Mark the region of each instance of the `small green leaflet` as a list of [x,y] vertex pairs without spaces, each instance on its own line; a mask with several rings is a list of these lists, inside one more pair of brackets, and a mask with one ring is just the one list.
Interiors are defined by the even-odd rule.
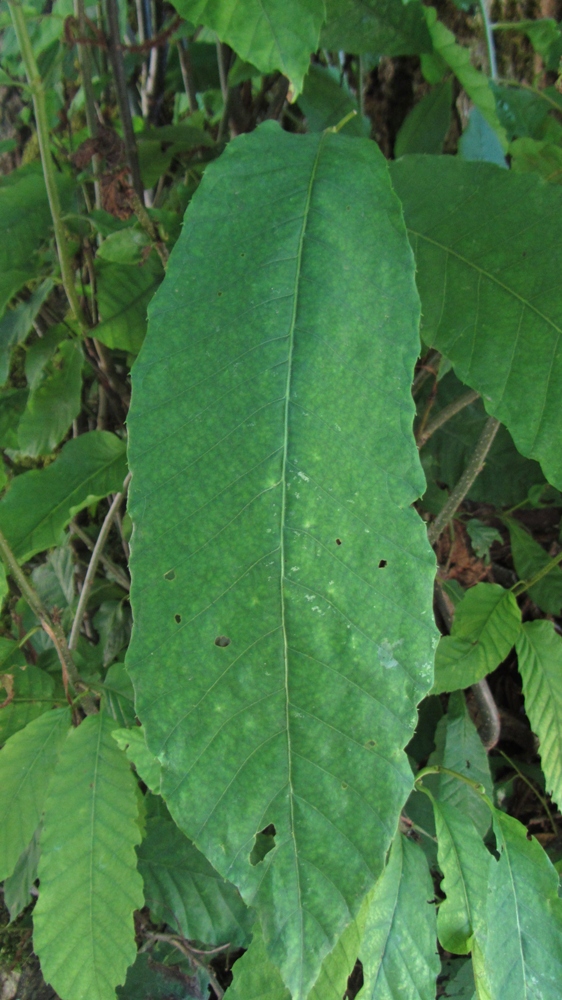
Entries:
[[73,421],[80,414],[81,404],[83,353],[79,344],[70,340],[66,340],[61,343],[52,363],[48,365],[43,379],[30,393],[25,410],[18,425],[18,439],[19,447],[23,454],[35,457],[52,453],[66,435]]
[[115,435],[104,431],[93,431],[71,440],[65,445],[56,461],[44,469],[30,471],[15,477],[0,502],[0,526],[19,562],[25,562],[38,552],[61,544],[64,538],[63,529],[77,512],[96,500],[121,489],[126,473],[125,443]]
[[505,659],[516,640],[520,630],[521,614],[514,595],[509,591],[496,584],[481,583],[468,590],[464,598],[457,606],[451,634],[440,639],[436,654],[434,694],[466,688],[494,670]]
[[[21,665],[0,666],[0,698],[8,702],[0,711],[0,745],[19,730],[23,729],[27,724],[53,707],[54,678],[47,672],[31,664],[25,665],[25,656],[21,652]],[[7,699],[3,697],[5,690]]]
[[[493,789],[487,753],[469,713],[464,695],[461,691],[455,691],[450,696],[446,715],[439,721],[436,733],[437,751],[432,754],[428,763],[440,764],[451,770],[483,785],[487,795],[492,797]],[[489,808],[478,793],[466,783],[444,772],[440,772],[429,786],[440,802],[448,803],[469,818],[482,836],[486,834],[491,821]]]
[[468,817],[449,803],[433,799],[433,803],[438,844],[438,863],[444,877],[441,886],[446,898],[438,907],[437,928],[440,942],[445,950],[455,954],[467,954],[471,949],[472,934],[482,927],[483,909],[485,905],[490,855],[474,825]]
[[546,788],[558,805],[562,800],[562,639],[555,631],[551,621],[532,621],[523,625],[516,644],[519,669],[523,682],[523,690],[526,711],[533,729],[540,741],[541,764],[546,778]]
[[[373,142],[332,133],[293,135],[268,122],[233,142],[209,168],[190,206],[164,282],[151,306],[147,339],[133,373],[133,402],[128,421],[133,482],[129,509],[135,525],[132,554],[134,629],[127,660],[149,749],[163,763],[162,793],[178,826],[259,912],[267,949],[296,1000],[304,1000],[319,975],[320,965],[354,917],[379,872],[413,779],[403,751],[415,725],[415,706],[430,685],[435,634],[430,615],[435,560],[412,504],[424,485],[411,430],[413,411],[409,382],[419,347],[413,262],[384,159]],[[255,837],[273,824],[276,846],[257,865],[250,862]]]
[[34,930],[34,948],[40,959],[44,976],[63,1000],[114,1000],[116,986],[124,982],[128,966],[134,962],[136,953],[133,911],[143,906],[142,880],[136,866],[135,845],[140,841],[136,783],[125,755],[118,748],[111,735],[116,723],[110,718],[100,713],[88,717],[70,734],[63,747],[46,802],[39,869],[40,895],[33,914]]
[[[509,530],[513,560],[517,574],[522,581],[530,580],[553,560],[542,546],[526,531],[524,527],[513,518],[505,518]],[[529,597],[544,611],[549,614],[558,615],[562,608],[562,568],[554,567],[544,577],[528,590]]]
[[[127,757],[134,765],[140,778],[153,793],[159,794],[160,790],[161,767],[159,761],[151,753],[146,744],[143,727],[133,726],[131,728],[115,729],[112,734],[120,749],[124,751]],[[203,936],[200,940],[206,940]],[[195,935],[185,935],[190,937]]]
[[39,841],[41,825],[36,830],[29,844],[19,857],[13,872],[4,882],[4,902],[10,913],[10,922],[13,922],[30,902],[30,890],[37,877],[37,873],[39,857]]

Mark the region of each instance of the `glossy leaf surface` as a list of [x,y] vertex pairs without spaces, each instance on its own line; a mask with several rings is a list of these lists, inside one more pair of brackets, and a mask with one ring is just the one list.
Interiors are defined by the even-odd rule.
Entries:
[[543,621],[533,621],[524,624],[517,642],[518,665],[523,682],[523,692],[525,700],[525,709],[533,729],[540,741],[541,764],[546,778],[546,789],[553,797],[557,804],[562,801],[562,639],[555,631],[551,622]]
[[[135,627],[127,661],[149,747],[164,764],[163,793],[178,824],[217,868],[260,910],[266,944],[296,999],[306,996],[321,966],[379,872],[412,780],[402,749],[415,726],[414,706],[430,685],[434,633],[430,617],[433,558],[411,502],[424,486],[411,434],[412,406],[409,386],[417,349],[417,306],[412,263],[384,161],[373,142],[331,134],[294,136],[269,123],[239,139],[206,171],[151,311],[148,337],[134,372],[133,403],[129,423],[133,486],[130,509],[135,525],[132,562]],[[273,824],[276,846],[258,866],[249,863],[255,837]]]
[[134,962],[136,953],[133,918],[133,911],[143,906],[142,880],[136,868],[135,845],[140,839],[135,781],[126,758],[111,737],[114,721],[101,713],[86,718],[77,729],[73,729],[63,747],[49,791],[41,840],[41,857],[39,866],[40,896],[34,911],[34,948],[40,959],[44,976],[63,1000],[114,1000],[116,986],[125,980],[127,967]]
[[555,486],[562,487],[562,454],[559,444],[562,433],[562,418],[559,400],[562,389],[562,353],[559,348],[562,325],[562,295],[558,267],[562,237],[562,191],[532,175],[515,174],[490,164],[465,162],[452,157],[407,157],[391,165],[392,180],[401,199],[417,266],[417,280],[423,307],[423,339],[447,355],[462,381],[482,394],[487,411],[506,424],[521,454],[539,460],[547,477]]

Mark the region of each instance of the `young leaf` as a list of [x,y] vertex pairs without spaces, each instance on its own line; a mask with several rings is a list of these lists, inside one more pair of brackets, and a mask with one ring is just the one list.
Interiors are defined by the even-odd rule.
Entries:
[[27,726],[29,722],[51,709],[53,705],[53,695],[55,684],[53,677],[44,670],[30,664],[25,665],[25,658],[21,652],[21,664],[0,667],[0,697],[2,697],[2,687],[6,694],[3,707],[0,708],[0,745],[14,734]]
[[[506,519],[510,535],[513,560],[517,574],[522,581],[529,580],[547,566],[553,560],[542,546],[513,518]],[[542,610],[549,614],[558,615],[562,608],[562,568],[554,567],[544,577],[528,590],[529,596]]]
[[[161,766],[157,758],[152,755],[146,744],[144,731],[142,726],[133,726],[129,728],[113,730],[113,736],[121,750],[125,752],[126,756],[133,764],[140,778],[154,794],[160,794]],[[185,935],[188,937],[193,935]]]
[[434,7],[428,6],[424,10],[427,25],[435,51],[451,69],[474,104],[497,135],[503,149],[507,151],[507,141],[504,130],[497,115],[495,98],[490,86],[489,78],[472,65],[470,50],[456,43],[455,35],[438,20],[437,11]]
[[499,862],[491,858],[486,917],[486,938],[481,946],[482,962],[490,1000],[559,1000],[562,977],[562,901],[558,896],[559,877],[543,849],[534,838],[528,839],[525,827],[513,818],[497,810],[495,824]]
[[62,750],[46,803],[39,869],[40,895],[33,914],[34,930],[34,948],[40,959],[44,976],[63,1000],[114,1000],[116,986],[125,980],[127,967],[135,960],[136,951],[132,911],[143,906],[142,880],[136,869],[135,845],[140,841],[135,781],[126,758],[111,737],[114,721],[100,713],[86,718],[78,728],[72,730]]
[[457,954],[467,954],[471,949],[471,937],[482,925],[485,904],[490,855],[474,825],[468,817],[449,803],[433,799],[438,847],[438,863],[444,877],[441,888],[447,898],[438,906],[437,927],[440,943],[445,950]]
[[[438,763],[483,785],[487,794],[491,797],[493,793],[492,782],[487,754],[469,713],[464,695],[459,691],[452,693],[449,699],[447,713],[438,724],[438,729],[443,729],[442,752]],[[446,773],[439,773],[435,793],[439,801],[450,804],[466,817],[471,819],[481,836],[485,835],[490,825],[490,811],[480,795],[473,790],[468,784]]]
[[493,163],[502,168],[507,170],[507,165],[502,145],[495,131],[487,121],[477,107],[473,107],[470,112],[467,126],[459,139],[458,150],[459,157],[467,161],[481,161]]
[[517,639],[521,623],[521,614],[514,595],[509,591],[496,584],[480,583],[469,590],[457,607],[451,635],[440,638],[436,654],[434,694],[466,688],[494,670],[504,660]]
[[245,60],[253,64],[264,74],[278,70],[289,78],[297,95],[301,91],[304,77],[308,68],[311,54],[318,49],[320,31],[325,15],[323,0],[232,0],[174,0],[174,5],[180,14],[194,25],[202,24],[216,32],[221,40],[227,43]]
[[155,819],[148,822],[146,837],[138,849],[139,869],[144,882],[145,901],[157,922],[166,922],[186,938],[214,945],[247,946],[251,928],[256,916],[244,903],[235,887],[223,879],[173,822],[163,819]]
[[37,871],[40,853],[39,848],[39,838],[41,830],[40,825],[35,832],[29,844],[19,857],[13,872],[4,882],[4,902],[10,914],[10,923],[14,921],[30,902],[30,891],[37,877]]
[[436,154],[441,153],[444,141],[449,129],[453,96],[452,91],[452,85],[450,81],[444,81],[433,88],[409,113],[397,134],[394,154],[396,158],[405,154],[420,153]]
[[133,726],[135,720],[134,699],[134,693],[131,680],[124,664],[118,661],[112,664],[107,671],[101,691],[101,709],[115,719],[118,725],[124,727]]
[[391,165],[392,180],[404,206],[405,217],[417,264],[417,278],[423,309],[423,340],[449,357],[460,379],[483,396],[487,411],[506,424],[521,454],[540,460],[546,476],[555,486],[562,486],[562,453],[558,445],[562,432],[562,413],[559,402],[562,385],[562,355],[556,352],[562,326],[562,296],[557,264],[562,237],[562,191],[532,175],[516,174],[485,163],[465,162],[453,157],[407,157]]
[[0,384],[4,385],[8,378],[12,347],[23,342],[31,331],[35,319],[41,307],[53,288],[54,284],[53,280],[49,278],[42,282],[34,291],[28,300],[19,304],[7,312],[0,321]]
[[388,56],[415,55],[424,52],[431,52],[432,42],[425,23],[422,5],[414,0],[405,5],[398,0],[326,0],[327,21],[322,31],[320,43],[323,48],[331,50],[342,50],[356,54],[367,53],[384,54]]
[[478,518],[471,518],[466,525],[467,532],[470,538],[473,550],[479,558],[483,558],[486,564],[489,565],[491,560],[490,555],[490,549],[492,544],[497,541],[501,544],[503,541],[502,537],[498,530],[481,522]]
[[369,120],[364,116],[360,115],[356,99],[351,93],[345,82],[341,80],[341,73],[334,67],[328,67],[312,64],[306,76],[303,91],[297,103],[305,116],[308,131],[319,132],[342,121],[352,110],[356,114],[340,129],[345,135],[369,136],[371,125]]
[[52,453],[65,436],[74,419],[78,416],[81,408],[82,375],[83,355],[80,345],[70,340],[65,340],[60,346],[44,378],[30,394],[23,414],[18,427],[18,440],[19,448],[24,454],[35,457]]
[[562,802],[562,640],[549,621],[534,621],[523,624],[516,646],[519,669],[522,678],[525,708],[534,732],[539,736],[541,763],[546,779],[546,788],[557,803]]
[[[294,136],[267,122],[254,133],[239,137],[208,170],[191,204],[162,288],[151,307],[149,332],[134,374],[133,403],[129,423],[133,485],[130,510],[135,526],[132,564],[135,629],[127,661],[150,750],[164,763],[162,791],[179,826],[260,911],[266,945],[296,1000],[306,997],[325,955],[332,949],[378,874],[412,780],[403,751],[415,723],[414,707],[429,685],[435,632],[429,620],[434,561],[411,501],[424,486],[411,435],[411,371],[417,351],[417,300],[398,206],[388,185],[386,164],[373,142],[332,134]],[[273,825],[276,845],[257,866],[250,861],[255,836]]]
[[40,716],[10,738],[0,753],[0,813],[3,817],[0,826],[0,881],[12,874],[20,854],[26,849],[40,821],[47,792],[59,753],[70,724],[69,711],[65,708],[51,711]]
[[387,866],[375,889],[370,903],[360,955],[363,966],[364,983],[362,994],[366,1000],[434,1000],[437,975],[441,967],[437,950],[435,909],[432,902],[434,891],[425,856],[418,845],[399,834],[394,840]]
[[65,445],[56,461],[44,469],[30,471],[15,477],[0,504],[0,527],[19,561],[24,562],[40,551],[62,544],[64,539],[63,530],[73,516],[90,503],[121,489],[126,473],[125,443],[115,435],[104,431],[93,431],[71,440]]
[[[97,294],[100,322],[96,328],[96,338],[110,348],[123,350],[134,354],[138,353],[142,345],[146,331],[146,316],[147,308],[163,276],[162,266],[156,254],[152,253],[142,266],[118,264],[102,260],[97,263],[96,269],[98,286]],[[124,232],[115,234],[120,237]]]

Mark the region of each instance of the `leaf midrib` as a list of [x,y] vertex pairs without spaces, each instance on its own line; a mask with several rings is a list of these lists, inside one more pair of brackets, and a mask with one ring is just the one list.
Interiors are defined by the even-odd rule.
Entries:
[[289,334],[288,359],[284,406],[284,425],[282,453],[280,539],[280,576],[281,624],[283,639],[285,704],[290,822],[290,832],[292,836],[300,923],[300,993],[303,989],[304,941],[303,912],[295,830],[294,805],[294,793],[292,771],[292,751],[290,730],[289,651],[285,612],[285,528],[287,501],[287,473],[289,434],[289,408],[293,368],[294,338],[299,301],[299,292],[305,235],[310,211],[313,189],[321,153],[326,133],[322,133],[311,172],[305,204],[296,261],[293,306]]

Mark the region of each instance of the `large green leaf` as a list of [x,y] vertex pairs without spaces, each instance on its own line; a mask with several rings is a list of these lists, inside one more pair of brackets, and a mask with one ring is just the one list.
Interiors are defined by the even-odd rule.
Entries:
[[321,43],[324,48],[355,53],[371,53],[388,56],[415,55],[432,50],[431,38],[427,29],[421,4],[414,0],[405,5],[399,0],[326,0],[327,22],[322,30]]
[[[378,873],[412,780],[403,750],[415,724],[415,704],[430,685],[434,633],[430,611],[434,561],[411,502],[424,486],[411,436],[412,406],[409,385],[417,347],[418,306],[399,207],[390,189],[386,165],[374,142],[332,134],[295,136],[268,122],[254,133],[239,137],[209,169],[189,209],[161,290],[152,304],[148,336],[134,371],[133,402],[129,422],[132,482],[134,635],[127,659],[149,747],[164,763],[163,791],[175,820],[217,869],[260,909],[266,945],[297,1000],[307,995],[322,961],[353,916]],[[255,835],[273,824],[276,846],[259,865],[249,863]]]
[[437,919],[437,928],[440,942],[444,949],[454,954],[467,954],[471,949],[471,936],[482,927],[483,911],[486,901],[487,881],[490,855],[471,820],[450,803],[433,800],[438,846],[438,862],[443,875],[442,889],[446,898],[440,904]]
[[318,49],[320,29],[325,17],[324,0],[174,0],[174,5],[182,16],[196,25],[202,24],[216,31],[221,41],[226,42],[245,60],[253,64],[264,74],[279,70],[290,79],[296,92],[300,92],[310,59],[310,54]]
[[93,431],[71,440],[65,445],[56,461],[43,470],[33,470],[14,478],[0,504],[0,527],[19,561],[25,562],[38,552],[61,544],[64,538],[63,529],[77,512],[94,501],[121,489],[126,472],[125,443],[115,435],[104,431]]
[[562,801],[562,640],[549,621],[534,621],[523,624],[516,646],[525,702],[525,709],[533,730],[539,737],[542,768],[545,774],[547,791],[552,794],[557,804]]
[[[440,764],[453,771],[481,784],[489,796],[493,794],[491,774],[486,751],[469,713],[463,692],[458,691],[451,694],[446,715],[438,722],[436,742],[441,748],[439,758],[432,754],[431,762]],[[441,772],[432,786],[439,801],[450,804],[471,820],[483,837],[490,826],[490,810],[480,795],[466,783],[445,772]]]
[[557,265],[562,241],[562,191],[531,174],[515,174],[487,163],[467,162],[451,157],[411,156],[391,164],[392,180],[402,201],[409,234],[416,257],[418,286],[423,305],[423,339],[447,355],[462,381],[482,394],[487,411],[505,423],[521,453],[540,461],[548,480],[562,488],[562,452],[558,444],[562,435],[562,413],[559,402],[562,385],[562,353],[558,348],[562,327],[562,293]]
[[234,947],[247,945],[249,932],[255,916],[245,905],[235,887],[221,877],[174,823],[164,819],[155,819],[148,822],[147,835],[138,849],[139,869],[144,881],[146,903],[158,922],[168,923],[187,938],[213,945],[229,943]]
[[0,753],[0,812],[2,819],[0,826],[0,881],[12,874],[19,856],[27,847],[40,820],[46,795],[55,765],[70,722],[68,709],[57,709],[40,716],[10,738]]
[[525,827],[515,819],[498,811],[495,824],[499,862],[491,857],[486,917],[486,936],[481,950],[489,1000],[559,1000],[562,977],[562,901],[558,896],[558,875],[543,849],[534,838],[528,839]]
[[442,636],[436,651],[434,693],[466,688],[494,670],[505,658],[515,643],[521,626],[521,613],[513,593],[496,584],[481,583],[469,589],[457,608],[450,636]]
[[110,735],[116,723],[106,715],[98,714],[86,718],[77,729],[72,730],[62,750],[46,802],[39,869],[40,895],[34,911],[34,948],[40,959],[44,976],[63,1000],[114,1000],[116,986],[124,982],[128,966],[133,963],[136,953],[133,911],[143,906],[142,880],[136,869],[135,845],[140,839],[135,781],[126,758]]
[[394,841],[387,866],[375,889],[370,905],[360,955],[363,965],[364,985],[361,996],[368,1000],[434,1000],[437,974],[440,970],[440,962],[437,950],[435,909],[432,903],[434,892],[432,881],[424,854],[418,845],[399,834]]

